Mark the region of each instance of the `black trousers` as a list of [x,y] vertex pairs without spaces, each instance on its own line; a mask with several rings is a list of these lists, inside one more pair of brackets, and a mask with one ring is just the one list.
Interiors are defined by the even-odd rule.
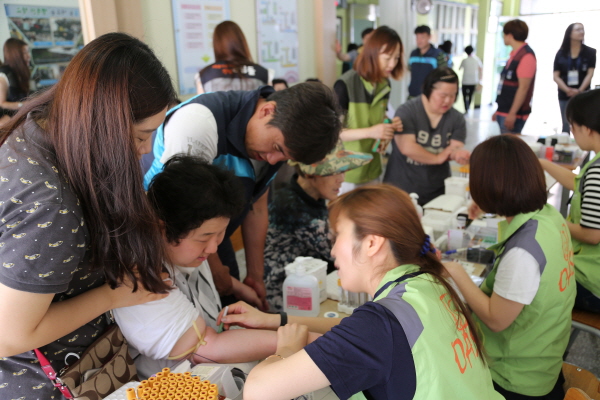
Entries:
[[560,400],[564,399],[565,393],[563,389],[563,385],[565,381],[562,371],[561,371],[554,387],[547,395],[543,396],[528,396],[520,394],[506,390],[500,386],[495,382],[493,382],[495,390],[504,396],[506,400]]
[[469,109],[472,99],[475,91],[476,85],[462,85],[462,91],[465,108],[466,113]]

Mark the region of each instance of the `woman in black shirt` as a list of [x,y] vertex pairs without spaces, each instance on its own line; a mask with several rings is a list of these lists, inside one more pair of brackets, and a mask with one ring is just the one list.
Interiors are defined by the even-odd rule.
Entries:
[[554,63],[554,80],[558,86],[558,94],[563,124],[562,128],[562,132],[570,132],[569,124],[565,116],[566,106],[570,98],[579,93],[589,89],[594,72],[596,61],[596,50],[583,44],[585,32],[582,23],[572,23],[566,30],[562,44],[556,55]]

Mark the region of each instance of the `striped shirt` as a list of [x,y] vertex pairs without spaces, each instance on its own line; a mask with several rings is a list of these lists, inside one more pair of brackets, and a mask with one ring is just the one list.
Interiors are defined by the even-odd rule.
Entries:
[[594,165],[589,167],[585,175],[583,186],[581,209],[581,214],[582,214],[580,223],[584,228],[600,229],[600,165]]

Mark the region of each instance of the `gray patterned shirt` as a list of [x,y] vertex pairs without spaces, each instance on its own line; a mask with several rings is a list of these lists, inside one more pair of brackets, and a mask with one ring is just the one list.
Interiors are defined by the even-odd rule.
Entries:
[[[69,299],[104,283],[102,271],[91,271],[88,259],[89,236],[85,223],[81,204],[58,169],[53,149],[46,139],[46,134],[29,116],[24,124],[10,135],[0,149],[0,284],[19,291],[44,294],[55,294],[53,302]],[[18,355],[0,359],[0,399],[40,399],[63,398],[42,372],[37,359],[31,350]],[[80,353],[96,339],[105,326],[105,319],[101,316],[62,338],[40,348],[58,372],[65,364],[64,358],[67,353]]]

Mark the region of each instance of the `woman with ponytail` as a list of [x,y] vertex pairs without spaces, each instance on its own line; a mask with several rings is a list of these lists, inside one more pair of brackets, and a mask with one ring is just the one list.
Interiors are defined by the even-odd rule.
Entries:
[[[367,292],[375,299],[356,309],[352,315],[340,321],[321,337],[307,345],[307,331],[323,331],[328,319],[289,317],[289,324],[279,328],[277,351],[251,371],[244,389],[244,399],[289,399],[330,385],[339,398],[400,399],[502,399],[494,390],[489,370],[485,362],[481,342],[466,307],[444,276],[445,271],[428,236],[424,232],[415,209],[406,193],[390,185],[360,187],[332,201],[329,207],[331,227],[335,243],[331,251],[343,288],[353,292]],[[278,316],[260,314],[241,304],[230,308],[225,324],[268,327],[279,325]]]

